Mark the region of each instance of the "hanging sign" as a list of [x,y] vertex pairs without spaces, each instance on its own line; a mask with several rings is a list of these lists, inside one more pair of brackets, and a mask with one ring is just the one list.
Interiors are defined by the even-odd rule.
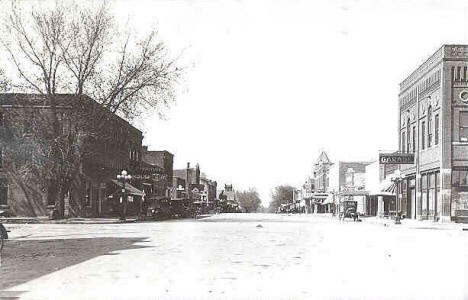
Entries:
[[379,156],[379,163],[382,164],[414,164],[414,153],[390,153],[386,154],[380,153]]

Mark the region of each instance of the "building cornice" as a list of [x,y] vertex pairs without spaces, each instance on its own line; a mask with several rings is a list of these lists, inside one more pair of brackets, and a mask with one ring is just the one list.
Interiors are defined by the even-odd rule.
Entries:
[[464,60],[468,60],[468,45],[443,45],[432,55],[422,64],[405,79],[400,83],[400,95],[403,93],[429,71],[438,65],[442,61]]

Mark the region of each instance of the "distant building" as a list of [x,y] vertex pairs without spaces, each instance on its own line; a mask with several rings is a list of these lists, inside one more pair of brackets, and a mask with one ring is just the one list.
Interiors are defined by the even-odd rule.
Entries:
[[367,211],[366,204],[366,200],[369,194],[366,188],[366,167],[372,162],[345,162],[341,161],[338,163],[339,169],[339,186],[337,195],[339,200],[350,200],[357,201],[358,205],[357,208],[357,212],[364,215]]
[[322,151],[319,156],[314,166],[313,171],[313,177],[315,188],[310,197],[311,198],[307,198],[311,204],[311,211],[314,213],[330,213],[334,212],[335,208],[334,199],[334,191],[330,183],[331,177],[331,171],[334,164],[329,158],[326,152]]
[[391,215],[391,213],[396,211],[396,193],[395,186],[391,180],[391,176],[396,170],[395,165],[381,165],[378,160],[367,165],[365,172],[365,190],[369,193],[366,200],[365,210],[365,214],[369,216],[378,216],[382,217]]
[[200,179],[200,185],[201,183],[204,187],[203,200],[208,203],[213,202],[217,199],[217,182],[209,179],[204,176],[203,175]]
[[145,197],[148,201],[166,198],[170,198],[173,184],[173,154],[167,151],[149,151],[147,146],[142,146],[142,160],[139,174],[134,176],[138,176],[140,183],[139,187],[145,191]]
[[[204,188],[204,186],[200,184],[200,168],[198,163],[195,168],[191,168],[189,163],[187,163],[187,169],[179,169],[173,170],[173,186],[179,189],[183,187],[183,193],[185,197],[194,201],[198,201],[201,199],[201,195],[200,195]],[[185,185],[181,186],[182,181]]]

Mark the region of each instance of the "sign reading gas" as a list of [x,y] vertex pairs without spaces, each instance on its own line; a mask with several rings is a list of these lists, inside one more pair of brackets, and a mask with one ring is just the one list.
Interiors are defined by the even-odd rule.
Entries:
[[379,160],[380,164],[414,164],[414,154],[412,153],[392,153],[386,154],[380,153],[379,156]]

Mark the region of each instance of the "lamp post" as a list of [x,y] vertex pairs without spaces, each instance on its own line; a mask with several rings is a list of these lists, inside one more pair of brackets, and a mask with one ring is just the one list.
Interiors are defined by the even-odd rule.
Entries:
[[128,175],[126,170],[122,170],[121,174],[117,175],[117,179],[121,182],[123,187],[122,190],[122,207],[120,220],[125,220],[126,218],[127,202],[126,191],[125,187],[126,181],[131,180],[131,175]]
[[395,224],[401,224],[400,220],[401,218],[400,212],[398,209],[399,197],[400,191],[400,187],[401,181],[402,183],[405,178],[405,174],[401,174],[400,170],[396,170],[392,176],[391,177],[391,181],[395,183],[396,187],[396,201],[395,205],[396,209]]

